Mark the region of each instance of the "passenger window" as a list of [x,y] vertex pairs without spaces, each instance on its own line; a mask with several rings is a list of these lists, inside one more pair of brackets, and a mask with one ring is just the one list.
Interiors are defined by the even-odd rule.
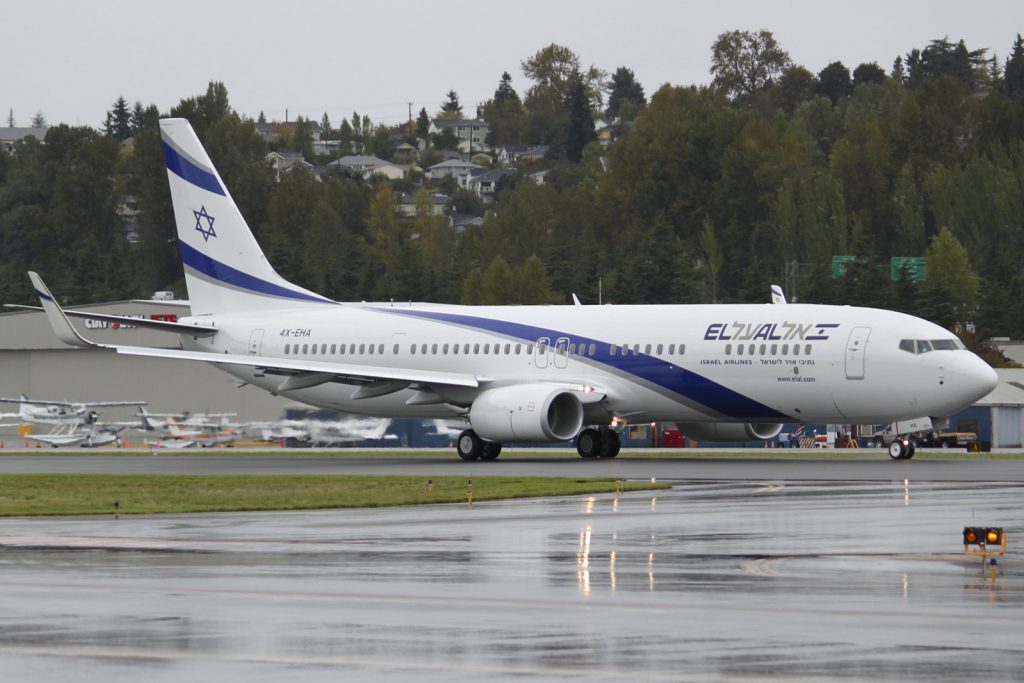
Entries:
[[345,355],[346,351],[346,345],[344,344],[340,344],[339,349],[339,354],[341,355]]
[[748,347],[748,355],[755,355],[755,344],[750,343]]
[[365,353],[365,344],[360,344],[358,350],[359,355],[364,355]]
[[663,352],[663,344],[658,344],[656,348],[656,354],[660,356]]
[[652,350],[652,345],[648,343],[648,344],[645,345],[645,349],[644,353],[647,355],[650,355]]
[[463,354],[467,356],[470,352],[470,346],[468,343],[463,345]]
[[480,350],[480,344],[478,343],[473,345],[473,353],[475,354],[479,354]]
[[632,351],[634,355],[639,355],[640,351],[639,352],[640,346],[637,342],[637,344],[634,344]]
[[351,355],[355,355],[356,351],[356,346],[354,343],[349,345],[349,354]]
[[453,346],[452,344],[452,349],[453,355],[457,355],[459,354],[460,346],[459,344],[454,344]]
[[422,343],[420,347],[420,351],[421,355],[426,355],[428,346],[426,343]]
[[576,353],[576,344],[574,343],[570,343],[568,351],[570,355],[575,355]]
[[332,344],[330,348],[330,353],[331,355],[335,355],[336,353],[336,344]]
[[326,355],[327,353],[327,347],[326,343],[325,343],[321,345],[321,355]]
[[490,353],[490,344],[484,344],[483,351],[484,355],[486,355]]
[[777,355],[778,351],[778,345],[776,344],[772,344],[770,350],[770,355],[774,356]]
[[410,347],[410,353],[411,355],[415,355],[416,353],[417,346],[414,344],[413,343]]
[[685,344],[681,343],[680,345],[679,343],[678,351],[679,355],[683,355],[685,352]]
[[788,344],[783,344],[782,347],[782,355],[788,355]]
[[306,355],[308,352],[308,344],[303,344],[302,351],[303,355]]
[[449,351],[449,344],[444,344],[442,348],[442,354],[444,355],[448,355]]
[[731,344],[726,344],[725,349],[725,355],[731,355],[732,348],[732,344],[730,343]]
[[384,344],[382,344],[384,343],[378,344],[378,354],[383,356],[384,352]]
[[670,355],[674,355],[675,353],[675,345],[674,343],[669,345],[668,350],[668,354]]
[[432,355],[436,355],[438,350],[438,346],[436,343],[431,346],[431,353]]
[[286,344],[284,348],[284,354],[287,355],[289,354],[290,348],[290,344]]
[[800,345],[798,344],[794,344],[793,347],[793,355],[799,355],[800,353]]
[[507,343],[505,345],[505,350],[504,348],[505,355],[510,355],[511,344]]
[[609,346],[609,355],[613,357],[617,355],[617,345],[613,344],[612,344],[610,345]]
[[760,355],[764,356],[765,354],[766,356],[766,352],[767,346],[763,342],[760,346]]
[[744,350],[745,348],[743,344],[737,344],[737,355],[744,355]]
[[811,345],[806,343],[804,351],[805,355],[810,355],[811,353]]
[[533,352],[534,348],[532,344],[527,344],[526,349],[526,355],[531,356],[533,355]]
[[393,345],[393,355],[397,356],[398,355],[400,350],[399,345],[397,343]]
[[312,344],[311,347],[311,355],[316,355],[317,353],[317,346],[316,344]]
[[591,343],[589,346],[589,355],[591,356],[595,356],[596,354],[596,343]]

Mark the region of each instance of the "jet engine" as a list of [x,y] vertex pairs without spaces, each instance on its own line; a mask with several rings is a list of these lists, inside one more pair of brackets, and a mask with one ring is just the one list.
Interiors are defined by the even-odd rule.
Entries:
[[579,433],[583,422],[583,407],[580,400],[573,391],[544,384],[522,384],[485,390],[475,399],[470,409],[469,418],[475,432],[483,439],[489,441],[554,442],[572,439]]
[[783,425],[779,423],[690,423],[686,424],[678,424],[679,429],[686,435],[699,441],[730,442],[774,439],[781,431]]

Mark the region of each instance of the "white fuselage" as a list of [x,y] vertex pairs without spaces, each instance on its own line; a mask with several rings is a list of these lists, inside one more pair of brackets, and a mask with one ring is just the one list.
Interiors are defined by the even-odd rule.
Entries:
[[[470,374],[479,379],[480,388],[450,387],[440,390],[442,401],[424,405],[407,405],[419,388],[415,384],[372,398],[352,398],[357,386],[332,381],[304,389],[279,392],[283,377],[242,366],[223,366],[224,370],[244,381],[301,402],[358,414],[392,417],[450,418],[462,415],[475,396],[487,388],[527,382],[551,383],[606,394],[606,400],[588,406],[588,422],[614,417],[630,423],[663,420],[683,422],[778,422],[799,421],[865,423],[921,416],[947,416],[984,395],[992,387],[994,372],[943,328],[914,317],[885,310],[817,305],[505,306],[481,307],[387,303],[319,305],[253,313],[193,317],[220,330],[213,338],[182,338],[185,349],[285,359],[302,359],[416,371],[423,370]],[[902,340],[941,340],[943,348],[916,353],[899,348]]]

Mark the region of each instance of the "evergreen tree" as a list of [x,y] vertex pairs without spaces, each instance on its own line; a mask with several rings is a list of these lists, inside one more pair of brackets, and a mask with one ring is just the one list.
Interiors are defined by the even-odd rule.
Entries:
[[107,112],[106,119],[104,126],[104,133],[108,136],[121,141],[128,139],[132,135],[131,122],[131,113],[127,102],[123,96],[120,96],[113,105],[112,109]]
[[572,79],[566,106],[569,116],[569,124],[567,132],[565,148],[567,159],[578,162],[582,159],[584,147],[596,138],[593,117],[591,112],[583,78],[577,77]]
[[10,108],[8,116],[6,120],[8,128],[12,128],[16,127],[16,120],[13,112],[13,108]]
[[422,107],[418,114],[416,121],[416,136],[425,140],[428,138],[430,123],[430,119],[425,107]]
[[642,85],[636,81],[633,71],[623,66],[617,69],[611,78],[610,89],[606,114],[611,120],[618,116],[624,102],[632,102],[634,115],[646,104],[646,99]]
[[457,94],[454,90],[450,90],[446,95],[445,99],[441,105],[439,118],[450,120],[460,120],[463,118],[461,105]]
[[1024,41],[1019,33],[1018,33],[1005,66],[1003,80],[1003,88],[1006,93],[1012,95],[1017,95],[1024,94]]
[[38,128],[47,127],[47,121],[45,116],[42,111],[38,111],[32,118],[30,124],[31,127]]
[[850,95],[853,89],[849,70],[841,61],[829,63],[819,74],[819,92],[830,100],[835,107],[839,100]]

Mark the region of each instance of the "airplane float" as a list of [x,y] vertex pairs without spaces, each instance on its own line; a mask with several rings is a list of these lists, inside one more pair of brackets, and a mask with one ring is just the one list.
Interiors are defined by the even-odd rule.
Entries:
[[[872,308],[784,303],[780,295],[776,304],[674,305],[466,306],[420,303],[337,302],[285,280],[268,262],[190,124],[182,118],[160,121],[164,154],[192,315],[175,322],[130,319],[132,324],[179,334],[181,350],[102,344],[85,339],[69,322],[67,315],[119,321],[119,317],[63,311],[38,274],[29,275],[56,335],[67,344],[108,350],[112,353],[210,363],[245,383],[305,404],[368,416],[465,420],[466,428],[455,441],[458,454],[466,460],[495,460],[503,442],[551,443],[572,440],[583,458],[615,457],[620,440],[613,426],[656,421],[675,422],[688,436],[705,441],[773,440],[786,422],[877,423],[928,415],[938,422],[989,393],[997,385],[996,373],[947,329],[910,315]],[[912,457],[913,445],[897,441],[889,453],[895,460]]]

